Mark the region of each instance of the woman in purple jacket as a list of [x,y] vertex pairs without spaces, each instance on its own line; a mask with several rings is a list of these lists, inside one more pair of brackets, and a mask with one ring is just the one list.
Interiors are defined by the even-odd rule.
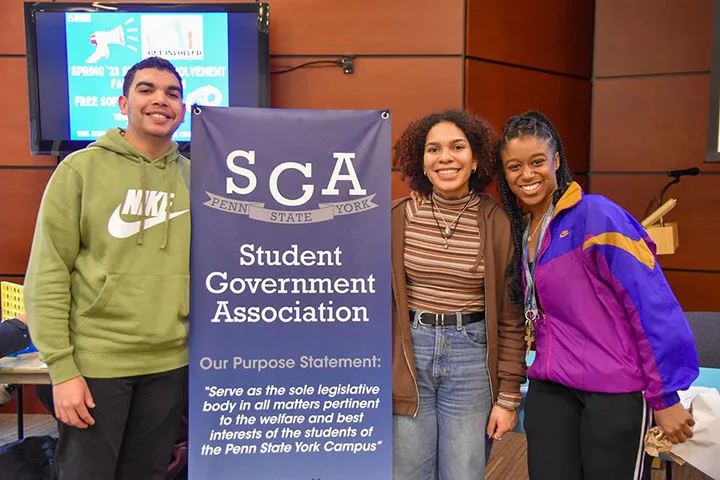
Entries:
[[649,478],[642,441],[651,422],[650,412],[672,442],[683,442],[692,435],[693,417],[680,405],[677,391],[687,389],[698,374],[698,362],[692,334],[681,309],[655,258],[655,245],[638,222],[619,206],[600,195],[584,195],[578,184],[572,181],[560,137],[549,120],[537,111],[510,118],[503,128],[496,164],[500,193],[511,221],[516,256],[515,301],[524,305],[528,348],[534,342],[537,356],[528,371],[530,384],[525,407],[529,473],[532,480],[616,479]]

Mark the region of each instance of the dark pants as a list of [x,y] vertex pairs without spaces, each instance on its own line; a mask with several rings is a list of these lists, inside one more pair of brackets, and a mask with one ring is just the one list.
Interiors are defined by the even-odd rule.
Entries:
[[187,399],[187,366],[179,369],[161,373],[131,377],[107,379],[86,378],[90,390],[96,405],[90,412],[96,423],[86,429],[79,429],[59,423],[59,435],[56,452],[56,467],[58,480],[146,480],[163,479],[171,460],[174,445]]
[[528,443],[528,467],[530,480],[615,480],[650,479],[651,457],[644,454],[644,436],[650,425],[651,412],[641,392],[617,394],[593,393],[572,389],[556,383],[531,379],[525,403],[525,427]]

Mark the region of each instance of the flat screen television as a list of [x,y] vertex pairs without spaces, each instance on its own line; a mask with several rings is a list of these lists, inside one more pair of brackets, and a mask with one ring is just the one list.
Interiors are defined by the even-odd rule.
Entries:
[[708,124],[707,141],[706,162],[715,162],[720,163],[720,0],[715,0],[714,5],[714,12],[713,47],[710,84],[710,98]]
[[[37,155],[64,155],[86,146],[110,128],[127,126],[127,118],[120,113],[117,101],[122,92],[123,76],[132,65],[149,56],[160,56],[172,62],[182,77],[186,105],[269,107],[269,65],[268,4],[262,3],[206,4],[57,3],[28,2],[25,6],[25,16],[30,117],[31,151]],[[185,147],[190,140],[190,107],[186,119],[172,138]]]

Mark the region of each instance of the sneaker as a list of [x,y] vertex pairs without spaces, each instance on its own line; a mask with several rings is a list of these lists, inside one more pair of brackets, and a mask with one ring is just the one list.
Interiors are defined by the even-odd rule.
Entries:
[[0,407],[6,404],[10,401],[17,390],[19,385],[13,384],[0,384]]

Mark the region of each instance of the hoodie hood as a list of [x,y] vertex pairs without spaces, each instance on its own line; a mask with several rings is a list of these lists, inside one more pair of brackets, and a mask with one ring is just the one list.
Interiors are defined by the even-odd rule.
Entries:
[[96,147],[111,151],[123,156],[134,162],[148,164],[157,168],[165,168],[170,164],[177,161],[178,157],[178,143],[172,142],[170,147],[166,153],[155,159],[151,159],[140,152],[125,139],[125,129],[120,128],[108,129],[106,133],[97,140],[89,145],[88,148]]

